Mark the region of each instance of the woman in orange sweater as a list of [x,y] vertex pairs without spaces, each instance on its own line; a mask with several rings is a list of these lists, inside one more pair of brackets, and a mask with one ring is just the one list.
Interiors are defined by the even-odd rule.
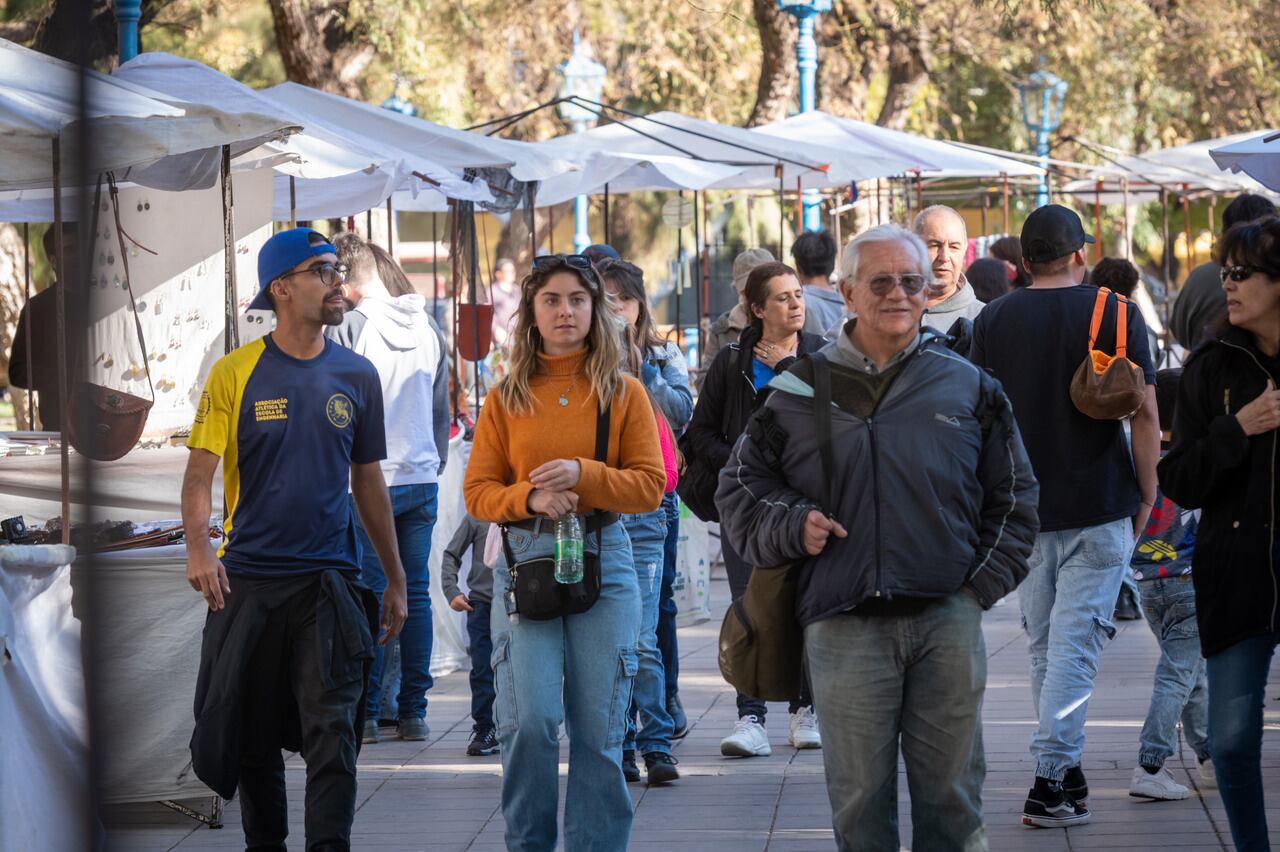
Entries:
[[[589,260],[579,255],[538,257],[524,281],[512,339],[510,372],[482,407],[464,483],[465,504],[472,517],[505,525],[505,548],[494,569],[493,656],[496,689],[495,716],[504,769],[502,802],[508,850],[552,852],[557,842],[558,730],[567,721],[570,749],[565,815],[565,850],[626,850],[633,812],[620,762],[625,717],[637,664],[636,645],[642,611],[629,540],[616,514],[650,512],[660,505],[665,479],[656,422],[642,384],[620,370],[619,328],[611,316],[599,278]],[[535,622],[514,612],[507,552],[518,562],[554,554],[554,519],[571,512],[582,515],[586,552],[600,554],[600,597],[586,612]],[[594,460],[598,411],[610,412],[606,461]]]

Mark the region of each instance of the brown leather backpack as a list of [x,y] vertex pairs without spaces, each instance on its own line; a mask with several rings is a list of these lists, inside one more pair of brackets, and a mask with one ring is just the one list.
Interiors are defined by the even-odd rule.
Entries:
[[[1099,288],[1091,321],[1088,354],[1073,376],[1070,388],[1070,397],[1077,409],[1091,418],[1101,420],[1118,420],[1130,417],[1142,406],[1146,395],[1146,382],[1142,368],[1127,358],[1127,300],[1105,288]],[[1115,295],[1117,302],[1116,350],[1114,356],[1094,348],[1107,303],[1110,295]]]

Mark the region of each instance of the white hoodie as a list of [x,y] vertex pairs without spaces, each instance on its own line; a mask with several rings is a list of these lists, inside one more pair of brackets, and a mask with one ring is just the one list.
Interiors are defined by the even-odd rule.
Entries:
[[443,338],[428,312],[424,297],[415,293],[396,297],[366,296],[333,333],[336,341],[369,359],[376,368],[382,383],[386,438],[388,458],[380,463],[388,486],[436,483],[447,454],[448,426],[446,353]]

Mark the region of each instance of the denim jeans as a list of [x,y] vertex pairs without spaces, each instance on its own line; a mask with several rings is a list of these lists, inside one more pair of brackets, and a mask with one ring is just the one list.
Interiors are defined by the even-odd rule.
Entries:
[[1139,764],[1160,767],[1177,749],[1176,723],[1180,717],[1187,742],[1200,762],[1208,758],[1208,695],[1205,662],[1202,657],[1196,616],[1195,597],[1191,575],[1145,580],[1140,583],[1140,600],[1147,622],[1159,641],[1161,656],[1156,668],[1152,698],[1140,736]]
[[474,727],[478,730],[488,730],[494,728],[493,713],[495,691],[492,664],[491,617],[491,603],[484,601],[473,600],[469,601],[473,609],[466,617],[471,665],[470,673],[471,711]]
[[1103,647],[1116,632],[1111,618],[1134,544],[1131,521],[1124,519],[1092,527],[1039,533],[1030,560],[1030,572],[1018,590],[1023,621],[1030,644],[1032,702],[1037,709],[1039,725],[1030,742],[1036,776],[1061,782],[1067,769],[1080,764],[1085,741],[1084,722]]
[[[273,640],[288,642],[287,674],[298,710],[302,736],[302,754],[306,767],[305,810],[305,839],[307,852],[344,852],[350,849],[350,833],[354,817],[357,788],[356,764],[359,742],[355,726],[361,691],[364,685],[361,678],[326,690],[322,677],[324,667],[317,635],[315,590],[309,590],[294,597],[270,617],[286,622],[267,629]],[[284,760],[279,746],[276,707],[263,707],[255,694],[274,694],[276,672],[251,662],[247,670],[260,676],[261,681],[248,677],[246,711],[238,790],[247,852],[284,852],[289,826]]]
[[[653,512],[636,515],[623,515],[622,520],[631,542],[633,562],[641,598],[642,614],[636,648],[638,663],[631,704],[626,714],[626,729],[623,750],[636,749],[643,755],[656,752],[670,753],[674,725],[666,707],[666,684],[662,661],[656,642],[656,634],[661,586],[663,552],[666,536],[666,512],[660,508]],[[638,712],[640,721],[638,732],[636,718]]]
[[1275,648],[1280,642],[1280,634],[1270,634],[1241,641],[1207,659],[1209,695],[1209,746],[1217,776],[1219,789],[1228,818],[1234,843],[1238,852],[1263,852],[1270,849],[1266,819],[1261,770],[1264,693]]
[[[393,486],[389,490],[400,559],[406,575],[408,616],[399,636],[401,664],[397,719],[425,718],[427,702],[426,695],[433,682],[430,672],[433,633],[428,564],[437,508],[437,483]],[[380,599],[386,587],[386,579],[372,543],[362,525],[356,524],[361,549],[362,579]],[[376,650],[366,703],[366,718],[379,719],[380,686],[386,650],[380,646]]]
[[667,517],[667,530],[664,544],[662,577],[659,601],[659,612],[656,630],[656,641],[663,663],[665,682],[665,691],[668,702],[678,691],[679,658],[676,619],[679,611],[674,600],[673,587],[676,574],[677,547],[679,534],[679,506],[676,494],[672,492],[664,497],[662,507]]
[[986,850],[981,794],[985,771],[980,711],[986,684],[986,649],[981,627],[982,610],[975,596],[963,590],[907,615],[837,615],[809,625],[803,632],[817,709],[822,721],[823,756],[837,849],[843,852],[896,852],[900,849],[897,811],[899,742],[906,767],[911,803],[914,848],[934,852]]
[[[736,600],[745,594],[753,568],[740,557],[721,532],[721,546],[732,599]],[[766,718],[767,706],[765,701],[739,692],[736,697],[738,718],[750,715],[756,716],[763,725]],[[790,702],[789,710],[792,714],[802,707],[811,707],[813,703],[809,669],[806,667],[799,698]]]
[[[496,691],[495,716],[503,763],[502,809],[506,827],[505,841],[510,852],[552,852],[557,843],[559,724],[565,722],[569,740],[569,766],[564,818],[565,852],[625,852],[632,824],[632,804],[620,765],[625,717],[637,668],[635,645],[641,619],[641,605],[628,537],[621,523],[614,523],[602,530],[600,597],[589,611],[547,621],[508,616],[505,593],[511,583],[505,553],[494,568],[494,603],[492,610],[493,667]],[[547,522],[536,537],[530,531],[513,528],[506,533],[515,560],[550,556],[554,547],[553,525]],[[595,534],[586,536],[586,551],[596,552]]]

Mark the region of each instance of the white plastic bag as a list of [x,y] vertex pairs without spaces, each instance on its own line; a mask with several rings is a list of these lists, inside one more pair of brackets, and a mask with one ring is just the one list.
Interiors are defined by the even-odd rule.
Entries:
[[709,568],[709,540],[706,523],[698,519],[682,502],[678,505],[680,511],[676,563],[676,574],[673,584],[673,597],[677,607],[677,627],[683,627],[699,623],[710,619],[709,592],[710,573]]

